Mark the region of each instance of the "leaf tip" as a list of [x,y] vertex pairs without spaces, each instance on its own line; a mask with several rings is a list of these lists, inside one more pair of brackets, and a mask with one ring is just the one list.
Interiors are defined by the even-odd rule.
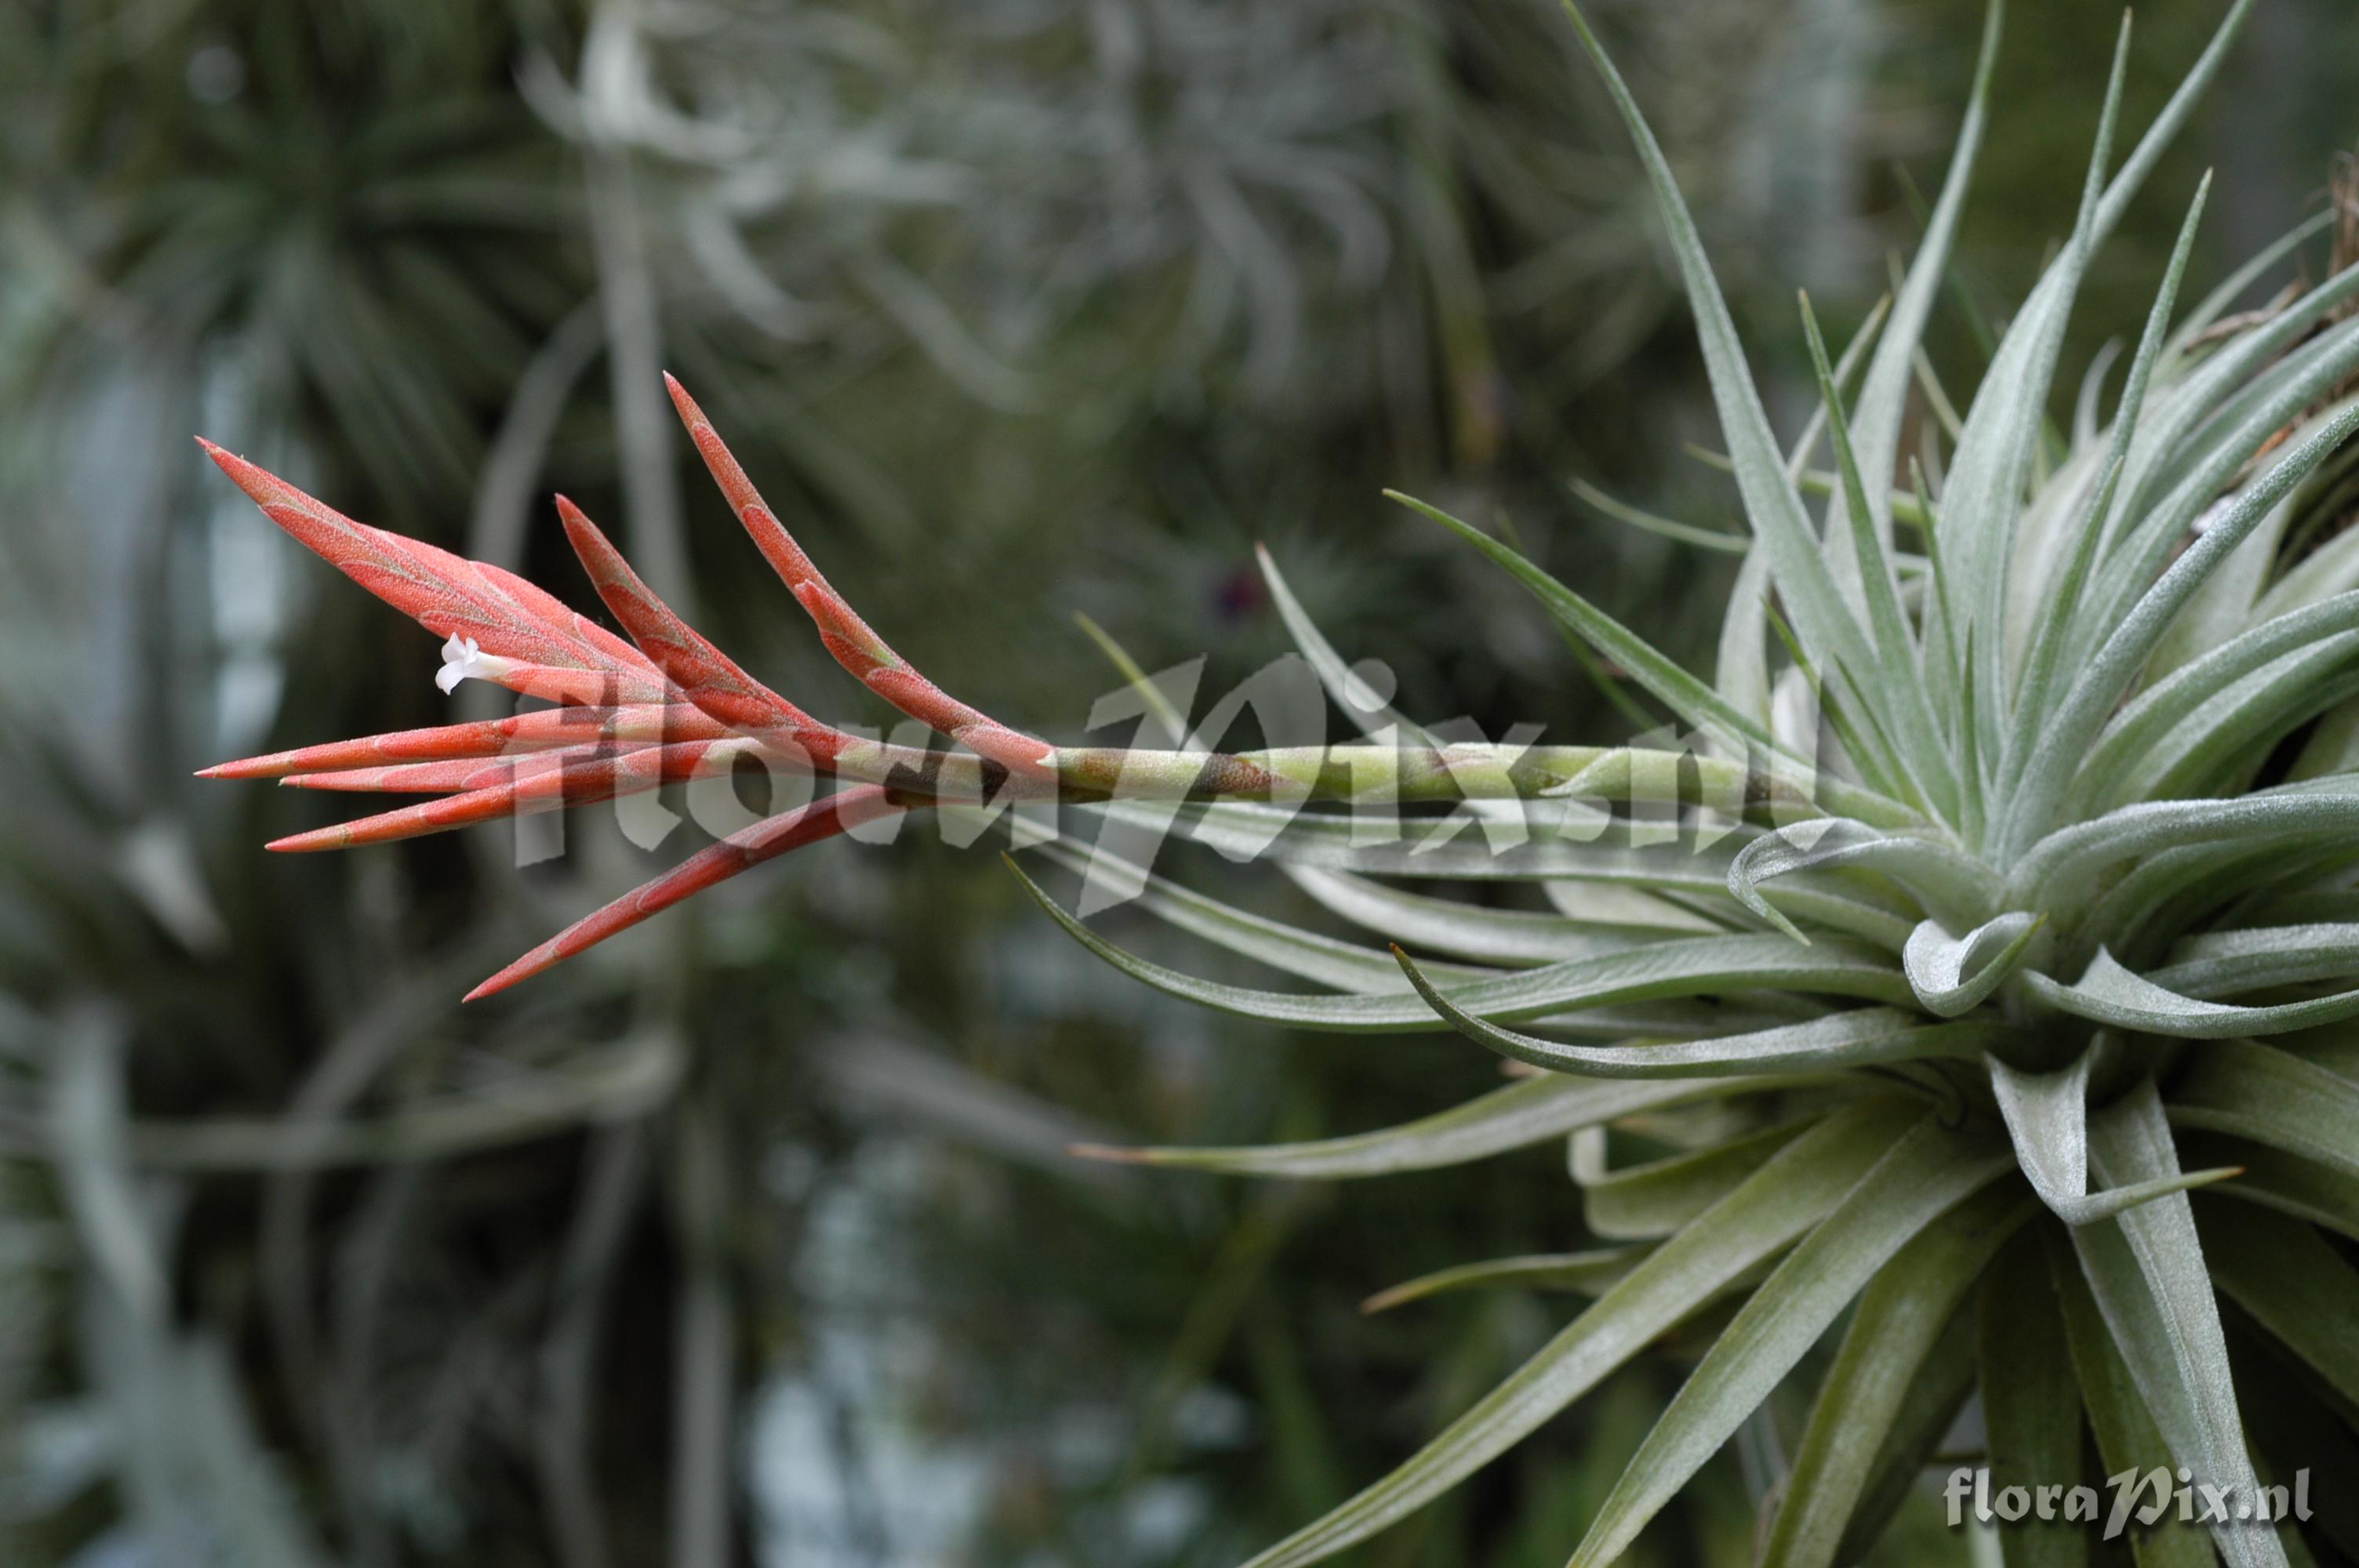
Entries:
[[558,944],[553,941],[542,944],[510,963],[470,989],[462,999],[462,1005],[481,1000],[505,990],[551,968],[563,955],[557,951]]
[[1082,1142],[1068,1145],[1066,1152],[1071,1157],[1099,1162],[1130,1164],[1153,1163],[1152,1152],[1145,1149],[1123,1146]]

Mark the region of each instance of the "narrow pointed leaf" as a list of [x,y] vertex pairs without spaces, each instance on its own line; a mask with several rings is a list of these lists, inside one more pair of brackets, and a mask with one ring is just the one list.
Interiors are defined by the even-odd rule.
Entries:
[[2047,722],[2023,777],[2010,819],[2018,843],[2045,829],[2075,770],[2104,721],[2154,650],[2174,617],[2211,570],[2303,479],[2359,428],[2359,406],[2345,410],[2245,490],[2227,514],[2209,527],[2180,555],[2108,635]]
[[1764,1568],[1834,1568],[1838,1551],[1879,1454],[1891,1435],[1917,1376],[1984,1269],[2035,1210],[2019,1189],[1994,1184],[1929,1226],[1891,1258],[1867,1284],[1818,1394],[1760,1560]]
[[[2201,1481],[2250,1498],[2256,1492],[2212,1288],[2187,1197],[2174,1195],[2072,1232],[2073,1244],[2111,1336],[2172,1454]],[[2149,1080],[2145,1080],[2090,1122],[2092,1167],[2112,1185],[2130,1185],[2180,1174],[2160,1100]],[[2239,1527],[2232,1521],[2212,1529],[2213,1541],[2231,1568],[2285,1568],[2286,1556],[2273,1528]]]
[[2071,1067],[2039,1075],[2019,1069],[1995,1054],[1986,1059],[1993,1089],[2022,1170],[2043,1203],[2068,1225],[2080,1226],[2104,1219],[2168,1195],[2233,1177],[2239,1172],[2234,1167],[2200,1171],[2142,1182],[2093,1195],[2088,1192],[2088,1140],[2086,1087],[2096,1051],[2084,1050]]
[[1815,1123],[1806,1119],[1781,1124],[1705,1149],[1616,1169],[1608,1164],[1606,1126],[1602,1123],[1576,1131],[1568,1141],[1570,1172],[1582,1195],[1583,1225],[1597,1237],[1619,1240],[1649,1240],[1671,1236],[1722,1200]]
[[1090,1145],[1078,1152],[1094,1157],[1227,1173],[1325,1179],[1381,1175],[1457,1165],[1542,1142],[1625,1116],[1701,1100],[1774,1090],[1794,1081],[1775,1076],[1677,1083],[1604,1083],[1552,1075],[1526,1079],[1433,1116],[1389,1129],[1323,1140],[1265,1146],[1112,1148]]
[[1859,1184],[1782,1262],[1732,1321],[1643,1443],[1571,1558],[1572,1568],[1603,1568],[1629,1548],[1642,1528],[1700,1468],[1820,1338],[1857,1292],[1900,1249],[1933,1221],[2012,1168],[2008,1152],[1985,1138],[1948,1130],[1930,1116],[1908,1130]]
[[1840,1113],[1796,1142],[1708,1213],[1656,1250],[1512,1375],[1391,1475],[1312,1524],[1253,1559],[1246,1568],[1298,1568],[1345,1550],[1421,1508],[1538,1428],[1744,1272],[1789,1246],[1842,1201],[1903,1133],[1886,1104]]
[[2300,1056],[2250,1040],[2229,1038],[2191,1052],[2185,1070],[2173,1085],[2168,1112],[2173,1124],[2233,1133],[2320,1162],[2359,1178],[2359,1148],[2351,1132],[2359,1123],[2359,1084]]
[[1896,753],[1918,797],[1948,821],[1957,816],[1955,785],[1946,748],[1940,743],[1923,678],[1916,639],[1901,605],[1886,547],[1878,534],[1872,504],[1821,333],[1805,295],[1802,307],[1805,331],[1843,481],[1843,514],[1848,518],[1854,556],[1878,658],[1875,678],[1862,683],[1863,696],[1881,713],[1883,725],[1894,737]]
[[[2039,1236],[2019,1232],[1982,1277],[1976,1310],[1983,1409],[1994,1496],[2011,1485],[2032,1488],[2082,1483],[2083,1412],[2075,1385],[2069,1342]],[[2002,1537],[2007,1568],[2083,1568],[2090,1559],[2086,1525],[2062,1519],[2042,1520],[2034,1516],[2008,1527]]]
[[1789,481],[1727,308],[1690,216],[1661,150],[1622,78],[1577,8],[1567,3],[1568,16],[1622,117],[1648,177],[1660,217],[1669,236],[1696,326],[1723,435],[1750,524],[1771,562],[1771,575],[1812,660],[1863,672],[1874,666],[1864,633],[1846,604],[1821,551],[1816,530]]
[[1390,707],[1344,660],[1300,605],[1266,547],[1256,543],[1255,555],[1273,602],[1295,643],[1313,669],[1331,699],[1364,734],[1375,735],[1389,727],[1397,731],[1401,743],[1429,745],[1435,743],[1425,730]]
[[2349,1405],[2359,1409],[2359,1316],[2352,1308],[2359,1300],[2359,1271],[2310,1227],[2279,1215],[2242,1211],[2231,1214],[2213,1206],[2198,1209],[2199,1228],[2207,1262],[2219,1287]]
[[1641,1247],[1622,1247],[1575,1253],[1534,1255],[1491,1260],[1435,1271],[1373,1294],[1361,1303],[1363,1313],[1374,1314],[1446,1292],[1473,1289],[1519,1289],[1574,1292],[1593,1297],[1625,1277],[1647,1250]]
[[[1102,848],[1088,855],[1058,841],[1040,846],[1040,853],[1081,876],[1106,878],[1129,895],[1131,903],[1201,938],[1283,971],[1342,991],[1361,994],[1398,993],[1405,985],[1399,970],[1386,950],[1342,941],[1235,908],[1142,868]],[[1446,983],[1463,985],[1498,975],[1497,970],[1449,964]]]
[[1698,916],[1636,890],[1596,888],[1583,893],[1584,918],[1501,908],[1415,893],[1348,873],[1287,865],[1286,876],[1325,907],[1346,919],[1401,943],[1490,964],[1528,966],[1591,956],[1628,946],[1645,936],[1679,932],[1705,935],[1717,929]]
[[[2158,1469],[2169,1473],[2177,1464],[2143,1398],[2070,1247],[2055,1241],[2049,1246],[2049,1279],[2061,1314],[2075,1378],[2104,1472],[2112,1476],[2129,1470],[2141,1477]],[[2130,1544],[2139,1568],[2217,1568],[2218,1559],[2201,1529],[2175,1522],[2167,1509],[2152,1525],[2125,1520]]]
[[[1722,700],[1717,694],[1627,628],[1505,544],[1446,513],[1408,496],[1387,491],[1387,496],[1451,530],[1500,565],[1533,593],[1549,615],[1625,671],[1679,716],[1741,753],[1747,745],[1771,753],[1778,750],[1764,727]],[[1893,805],[1890,809],[1906,816],[1905,809]]]
[[[1554,1017],[1597,1007],[1747,989],[1817,992],[1897,1003],[1908,1000],[1906,981],[1873,950],[1861,944],[1833,939],[1799,953],[1780,938],[1740,935],[1652,943],[1592,959],[1569,960],[1453,989],[1451,1000],[1477,1017],[1517,1021]],[[1101,938],[1056,903],[1009,862],[1040,908],[1078,942],[1117,968],[1165,992],[1234,1015],[1310,1029],[1397,1033],[1430,1029],[1437,1022],[1431,1009],[1418,996],[1317,996],[1257,990],[1203,979],[1138,957]]]
[[2247,1035],[2275,1033],[2359,1016],[2359,988],[2306,1000],[2263,1006],[2243,1006],[2200,1000],[2162,986],[2125,968],[2102,947],[2079,980],[2068,986],[2036,972],[2026,977],[2026,982],[2039,998],[2071,1015],[2116,1027],[2182,1038],[2218,1041]]
[[1615,1046],[1579,1046],[1502,1028],[1465,1011],[1431,982],[1419,967],[1395,948],[1396,956],[1417,990],[1439,1017],[1469,1039],[1504,1056],[1550,1071],[1596,1076],[1642,1078],[1699,1076],[1753,1071],[1832,1072],[1883,1063],[1935,1058],[1968,1059],[2012,1032],[1995,1021],[1925,1024],[1919,1015],[1895,1008],[1871,1008],[1835,1012],[1807,1022],[1732,1036]]

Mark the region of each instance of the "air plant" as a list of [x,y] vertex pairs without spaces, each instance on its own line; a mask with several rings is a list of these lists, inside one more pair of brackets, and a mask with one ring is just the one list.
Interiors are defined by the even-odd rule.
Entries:
[[[1622,78],[1573,14],[1651,178],[1693,308],[1751,537],[1712,683],[1695,677],[1506,546],[1419,502],[1406,503],[1481,548],[1690,731],[1682,742],[1593,747],[1440,742],[1380,705],[1268,573],[1305,655],[1366,741],[1234,752],[1054,746],[962,704],[908,665],[830,588],[677,384],[673,401],[728,502],[846,671],[953,747],[892,744],[816,720],[735,665],[654,598],[590,521],[560,499],[565,531],[628,643],[514,576],[350,520],[226,451],[212,456],[283,528],[442,637],[451,670],[559,705],[495,722],[375,737],[225,764],[215,774],[436,797],[273,846],[338,849],[607,798],[756,760],[836,788],[721,841],[527,954],[472,993],[499,990],[766,859],[910,813],[1053,806],[1265,856],[1343,920],[1391,938],[1390,955],[1230,908],[1133,865],[1148,910],[1326,990],[1259,990],[1190,976],[1121,950],[1026,882],[1067,933],[1147,985],[1244,1019],[1373,1034],[1450,1027],[1517,1067],[1512,1085],[1404,1128],[1305,1145],[1125,1152],[1166,1166],[1321,1178],[1440,1167],[1561,1137],[1599,1250],[1473,1264],[1389,1292],[1382,1304],[1471,1284],[1543,1286],[1594,1297],[1555,1338],[1396,1472],[1254,1561],[1261,1568],[1313,1562],[1364,1540],[1456,1485],[1677,1326],[1710,1342],[1572,1554],[1610,1563],[1823,1340],[1834,1346],[1762,1538],[1773,1563],[1851,1562],[1875,1539],[1977,1390],[1994,1491],[2183,1472],[2198,1505],[2133,1532],[2138,1561],[2235,1563],[2308,1562],[2310,1535],[2359,1556],[2346,1518],[2256,1527],[2210,1507],[2268,1503],[2262,1479],[2352,1464],[2359,1380],[2347,1328],[2359,1229],[2359,896],[2349,842],[2359,819],[2359,531],[2335,532],[2359,481],[2357,266],[2254,316],[2225,317],[2237,296],[2322,225],[2300,228],[2181,316],[2177,298],[2204,199],[2198,189],[2108,422],[2093,378],[2068,437],[2046,419],[2065,326],[2086,266],[2215,72],[2247,5],[2240,0],[2157,122],[2108,177],[2124,67],[2118,52],[2072,233],[2015,318],[1962,419],[1922,423],[1906,492],[1895,486],[1915,384],[1949,409],[1919,350],[1967,189],[2000,30],[1994,4],[1958,147],[1922,246],[1881,320],[1837,366],[1803,308],[1823,407],[1790,453],[1772,434],[1685,205]],[[1557,913],[1516,912],[1399,887],[1402,877],[1537,882]],[[2006,1533],[2009,1562],[2086,1561],[2092,1538],[2064,1525]],[[1480,830],[1426,833],[1429,806]],[[2248,1433],[2239,1379],[2268,1400]]]

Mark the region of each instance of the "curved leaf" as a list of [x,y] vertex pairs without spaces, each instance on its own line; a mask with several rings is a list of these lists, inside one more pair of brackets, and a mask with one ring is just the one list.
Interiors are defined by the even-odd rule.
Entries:
[[1456,1266],[1421,1276],[1372,1295],[1361,1303],[1363,1313],[1374,1314],[1440,1293],[1467,1289],[1508,1288],[1565,1292],[1595,1296],[1625,1277],[1647,1252],[1645,1247],[1622,1247],[1582,1252],[1510,1257]]
[[2217,691],[2108,780],[2109,793],[2093,799],[2093,809],[2101,810],[2135,799],[2179,798],[2223,794],[2245,783],[2262,767],[2275,745],[2298,726],[2343,703],[2359,690],[2359,632],[2322,640],[2288,654]]
[[2155,982],[2193,996],[2208,998],[2268,987],[2343,978],[2359,970],[2359,923],[2337,922],[2212,931],[2184,939],[2172,951],[2169,962],[2148,976]]
[[2251,1040],[2234,1039],[2206,1045],[2192,1052],[2183,1073],[2172,1087],[2167,1113],[2174,1124],[2232,1133],[2326,1164],[2349,1176],[2359,1175],[2359,1084],[2294,1054]]
[[1835,1072],[1875,1064],[1937,1057],[1970,1057],[2012,1033],[1996,1021],[1926,1024],[1919,1014],[1895,1008],[1871,1008],[1835,1012],[1806,1022],[1738,1034],[1688,1041],[1595,1047],[1578,1046],[1504,1029],[1469,1012],[1434,986],[1413,962],[1396,949],[1396,956],[1419,995],[1443,1021],[1475,1043],[1505,1056],[1554,1072],[1614,1078],[1669,1078],[1713,1076],[1742,1071]]
[[2012,972],[2042,925],[2044,916],[2011,911],[1980,925],[1962,937],[1953,936],[1939,923],[1930,919],[1918,925],[1902,954],[1903,969],[1921,1005],[1935,1015],[1947,1018],[1966,1014],[1995,992]]
[[1639,530],[1694,546],[1721,553],[1742,555],[1749,553],[1752,543],[1749,535],[1688,524],[1652,513],[1622,501],[1584,480],[1575,477],[1569,485],[1575,497],[1606,517]]
[[2028,843],[2045,830],[2074,773],[2105,720],[2141,670],[2179,611],[2212,570],[2302,481],[2359,428],[2359,406],[2344,409],[2244,490],[2226,512],[2201,533],[2114,626],[2066,692],[2054,713],[2044,717],[2041,739],[2011,797],[2001,845],[2011,849]]
[[1780,930],[1806,945],[1810,939],[1763,897],[1761,884],[1798,872],[1850,866],[1876,871],[1911,892],[1927,909],[1954,917],[1988,907],[1998,892],[1998,878],[1984,865],[1934,839],[1905,835],[1888,835],[1867,824],[1840,818],[1784,827],[1756,838],[1737,853],[1728,871],[1727,888],[1734,897]]
[[1598,1082],[1551,1075],[1522,1080],[1442,1112],[1393,1128],[1331,1139],[1264,1146],[1110,1148],[1090,1145],[1074,1151],[1085,1156],[1229,1173],[1323,1179],[1381,1175],[1460,1164],[1545,1141],[1623,1117],[1700,1100],[1778,1089],[1798,1080],[1775,1076],[1654,1084]]
[[2085,1225],[2170,1194],[2239,1174],[2234,1166],[2136,1184],[2093,1195],[2087,1190],[2088,1140],[2085,1091],[2096,1049],[2084,1050],[2071,1067],[2042,1075],[2019,1070],[1995,1054],[1986,1059],[1992,1087],[2022,1170],[2043,1203],[2069,1226]]
[[1597,1237],[1618,1240],[1647,1240],[1670,1236],[1721,1200],[1813,1125],[1810,1120],[1796,1120],[1709,1148],[1615,1170],[1608,1167],[1606,1130],[1602,1122],[1576,1131],[1568,1141],[1571,1173],[1582,1191],[1583,1225]]
[[2359,989],[2272,1006],[2237,1006],[2201,1000],[2167,989],[2123,967],[2102,946],[2079,981],[2068,986],[2036,972],[2025,977],[2034,993],[2060,1010],[2083,1019],[2140,1032],[2191,1039],[2226,1041],[2237,1036],[2280,1033],[2359,1015]]
[[[1037,847],[1047,858],[1086,878],[1110,878],[1142,908],[1182,930],[1282,971],[1346,992],[1364,994],[1397,992],[1402,988],[1397,966],[1385,952],[1329,937],[1230,906],[1101,849],[1086,855],[1058,840]],[[1466,983],[1497,974],[1495,970],[1449,965],[1452,983]]]
[[[2217,1195],[2272,1209],[2359,1241],[2359,1176],[2256,1141],[2197,1130],[2180,1138],[2181,1148],[2191,1161],[2235,1165],[2243,1173],[2237,1180],[2216,1189]],[[2186,1125],[2175,1117],[2174,1125]]]
[[1331,699],[1364,735],[1375,736],[1390,727],[1405,743],[1430,746],[1439,745],[1426,730],[1395,710],[1347,665],[1297,600],[1266,547],[1257,543],[1254,552],[1272,600],[1295,643],[1313,669]]
[[1284,873],[1322,905],[1346,919],[1399,943],[1498,965],[1530,966],[1588,957],[1633,945],[1643,935],[1715,932],[1708,922],[1635,889],[1594,888],[1593,919],[1506,909],[1416,893],[1347,873],[1288,865]]
[[[1549,615],[1631,676],[1683,720],[1697,727],[1740,756],[1752,747],[1772,754],[1781,752],[1767,730],[1724,701],[1712,689],[1626,627],[1509,546],[1445,512],[1401,492],[1386,491],[1387,497],[1443,525],[1500,565],[1533,593]],[[1787,756],[1787,764],[1807,777],[1810,769],[1801,759]],[[1888,801],[1883,808],[1910,821],[1915,815]]]
[[[1692,937],[1645,945],[1591,959],[1571,960],[1466,985],[1451,993],[1457,1005],[1484,1018],[1541,1019],[1597,1007],[1748,989],[1817,992],[1894,1002],[1908,1000],[1906,982],[1874,949],[1848,941],[1829,941],[1801,953],[1775,936]],[[1433,1011],[1417,996],[1321,996],[1257,990],[1200,979],[1139,957],[1101,938],[1047,896],[1011,860],[1008,863],[1041,908],[1075,940],[1115,968],[1167,993],[1234,1015],[1303,1028],[1363,1033],[1417,1031],[1433,1026]]]
[[2359,621],[2359,591],[2339,594],[2321,603],[2277,615],[2215,646],[2143,691],[2109,720],[2085,759],[2079,761],[2066,809],[2077,816],[2090,816],[2094,802],[2120,803],[2122,777],[2138,760],[2217,694],[2296,649],[2352,635],[2348,629]]

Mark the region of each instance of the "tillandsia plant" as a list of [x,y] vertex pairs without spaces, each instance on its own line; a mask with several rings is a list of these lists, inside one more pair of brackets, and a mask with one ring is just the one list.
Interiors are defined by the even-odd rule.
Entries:
[[[1147,984],[1235,1016],[1308,1029],[1383,1033],[1450,1027],[1516,1066],[1511,1085],[1405,1128],[1305,1145],[1132,1152],[1164,1165],[1317,1178],[1435,1168],[1562,1137],[1597,1250],[1480,1262],[1387,1292],[1386,1303],[1479,1283],[1562,1289],[1595,1299],[1522,1368],[1391,1476],[1255,1560],[1262,1568],[1316,1561],[1369,1537],[1463,1479],[1676,1327],[1710,1344],[1572,1554],[1609,1563],[1824,1340],[1833,1346],[1762,1537],[1767,1562],[1853,1562],[1889,1519],[1976,1392],[1998,1511],[2134,1472],[2138,1562],[2277,1564],[2359,1551],[2349,1518],[2307,1493],[2301,1473],[2359,1474],[2359,1370],[2349,1333],[2359,1191],[2359,530],[2337,532],[2359,489],[2359,265],[2239,317],[2229,307],[2324,223],[2300,228],[2182,315],[2177,300],[2204,198],[2198,189],[2108,420],[2095,372],[2066,431],[2046,415],[2083,271],[2214,73],[2247,6],[2240,0],[2152,128],[2112,168],[2124,57],[2117,53],[2077,219],[1959,418],[1919,351],[1965,196],[2000,31],[1994,4],[1960,142],[1921,248],[1889,305],[1835,363],[1803,312],[1823,406],[1790,451],[1772,433],[1689,214],[1639,111],[1578,13],[1572,16],[1647,168],[1693,308],[1751,535],[1712,683],[1690,674],[1507,546],[1420,503],[1407,503],[1481,548],[1687,729],[1681,742],[1594,747],[1444,741],[1390,711],[1269,579],[1307,661],[1365,741],[1245,752],[1058,747],[953,699],[902,660],[827,584],[676,383],[678,412],[732,507],[846,670],[951,748],[886,741],[818,721],[739,668],[655,599],[591,522],[560,498],[563,526],[627,642],[514,576],[350,520],[226,451],[211,455],[274,521],[447,642],[444,682],[480,677],[550,704],[507,719],[342,742],[222,765],[216,774],[437,798],[277,842],[282,850],[348,847],[609,798],[756,761],[834,790],[729,837],[525,956],[473,993],[499,990],[766,859],[922,812],[1019,814],[1037,805],[1267,858],[1343,920],[1392,939],[1390,954],[1229,908],[1114,855],[1042,845],[1069,866],[1121,873],[1151,912],[1325,990],[1249,989],[1157,966],[1110,944],[1027,881],[1051,919]],[[2009,1562],[2077,1562],[2120,1548],[2065,1519],[2003,1536]],[[1399,886],[1404,878],[1536,882],[1556,913],[1508,909]]]

